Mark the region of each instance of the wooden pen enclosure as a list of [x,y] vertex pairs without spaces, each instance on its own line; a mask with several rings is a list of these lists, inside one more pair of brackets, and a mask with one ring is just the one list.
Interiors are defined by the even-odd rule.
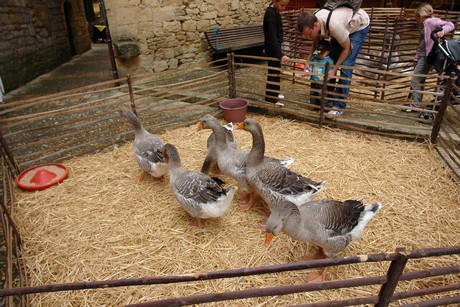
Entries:
[[[305,63],[294,57],[282,66],[281,90],[285,107],[279,108],[265,102],[266,58],[228,55],[227,59],[166,72],[132,76],[52,95],[0,105],[0,127],[2,146],[2,223],[5,240],[5,286],[0,292],[9,306],[18,304],[44,306],[63,305],[175,305],[225,301],[225,305],[304,305],[321,306],[415,304],[439,305],[459,303],[459,241],[460,117],[458,88],[449,77],[431,73],[426,84],[424,105],[436,105],[433,121],[420,118],[421,108],[411,113],[403,113],[410,88],[411,69],[405,66],[414,50],[406,49],[406,31],[372,31],[362,55],[391,51],[396,33],[402,37],[398,50],[404,62],[386,62],[387,68],[356,65],[347,108],[341,118],[329,119],[324,116],[329,109],[324,103],[315,109],[309,103],[309,79],[291,67],[296,63]],[[363,237],[336,259],[302,261],[301,257],[314,251],[315,247],[280,235],[270,249],[265,249],[259,223],[263,217],[264,207],[262,203],[249,212],[240,212],[236,207],[221,219],[210,221],[204,231],[188,227],[188,217],[171,197],[167,185],[150,179],[137,184],[128,179],[139,171],[131,152],[133,129],[119,113],[120,107],[129,107],[136,111],[145,128],[177,146],[186,167],[199,169],[206,151],[207,133],[196,133],[196,123],[205,113],[223,119],[218,103],[229,96],[249,100],[249,117],[255,118],[262,124],[267,143],[267,153],[276,157],[294,157],[293,169],[307,176],[328,181],[323,198],[362,198],[365,202],[382,201],[383,208],[370,224]],[[30,167],[47,162],[60,162],[69,166],[70,177],[57,186],[35,193],[21,191],[14,183],[17,174]],[[328,265],[330,279],[324,283],[305,284],[305,271]],[[237,146],[248,150],[252,144],[249,135],[236,130]],[[325,86],[322,90],[323,103],[329,100]],[[393,71],[391,64],[401,64]]]

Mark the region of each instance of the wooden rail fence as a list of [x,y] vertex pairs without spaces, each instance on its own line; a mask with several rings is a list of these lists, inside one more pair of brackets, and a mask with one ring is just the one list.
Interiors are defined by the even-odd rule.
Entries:
[[[265,101],[267,58],[228,54],[229,58],[171,71],[133,76],[92,85],[61,93],[0,105],[0,135],[2,164],[1,217],[5,251],[4,269],[5,283],[0,295],[5,297],[5,305],[14,306],[18,300],[23,305],[29,305],[31,293],[179,282],[190,282],[215,278],[229,278],[254,274],[267,274],[284,271],[374,261],[392,261],[386,275],[349,280],[222,293],[213,293],[183,298],[172,298],[144,305],[166,304],[179,305],[271,295],[375,284],[382,284],[380,292],[367,297],[320,303],[310,306],[342,306],[348,304],[375,304],[380,307],[405,298],[436,293],[447,293],[443,298],[426,301],[420,300],[420,304],[429,306],[460,303],[460,296],[448,294],[459,289],[460,283],[424,289],[396,292],[398,282],[414,279],[459,273],[459,266],[434,268],[413,272],[403,272],[406,262],[427,257],[454,255],[460,253],[458,246],[323,260],[308,261],[274,266],[211,272],[195,275],[148,277],[138,279],[88,282],[30,287],[27,281],[27,273],[21,261],[22,243],[13,221],[15,200],[14,193],[14,178],[24,169],[42,163],[62,161],[74,156],[94,152],[131,138],[132,130],[119,114],[120,107],[129,106],[136,110],[146,128],[158,132],[171,128],[190,125],[204,114],[222,115],[217,102],[229,97],[239,97],[250,101],[250,111],[295,118],[316,124],[320,127],[327,125],[391,137],[426,140],[432,143],[438,155],[452,172],[452,177],[460,181],[460,98],[457,94],[460,90],[447,75],[429,74],[423,93],[427,98],[422,103],[422,108],[415,108],[413,113],[400,112],[407,107],[412,72],[406,65],[414,50],[405,46],[414,33],[413,22],[400,18],[409,14],[406,10],[388,12],[376,9],[370,13],[375,22],[361,56],[373,61],[356,66],[344,116],[332,120],[325,117],[331,97],[325,83],[321,90],[321,106],[309,105],[311,80],[291,67],[296,63],[308,63],[296,57],[281,68],[280,92],[284,94],[285,107],[280,109]],[[308,42],[301,41],[295,32],[288,30],[286,35],[293,55],[308,50]],[[291,29],[297,12],[286,12],[284,20]],[[434,120],[426,120],[418,115],[424,112],[433,115]],[[399,61],[394,60],[394,51],[399,52]],[[375,52],[381,58],[372,58]]]

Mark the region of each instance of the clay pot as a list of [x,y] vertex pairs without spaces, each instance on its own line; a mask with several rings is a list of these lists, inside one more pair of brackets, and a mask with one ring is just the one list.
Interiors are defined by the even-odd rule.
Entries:
[[243,122],[246,116],[248,104],[247,100],[243,99],[234,98],[232,99],[228,99],[224,100],[219,103],[220,108],[223,110],[224,119],[228,122]]

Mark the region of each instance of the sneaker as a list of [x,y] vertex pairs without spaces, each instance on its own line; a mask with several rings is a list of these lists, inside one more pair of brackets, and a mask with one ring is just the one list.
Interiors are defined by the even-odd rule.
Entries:
[[284,103],[282,103],[278,101],[278,102],[275,103],[276,108],[277,107],[281,107],[280,108],[284,107]]
[[344,112],[334,110],[330,110],[325,116],[328,118],[334,118],[342,115],[343,113]]
[[[404,104],[404,106],[409,107],[416,108],[420,108],[420,105],[414,104]],[[402,109],[402,112],[410,113],[413,112],[417,112],[417,111],[410,109]]]
[[280,94],[278,94],[278,98],[280,99],[284,99],[286,97],[284,95]]

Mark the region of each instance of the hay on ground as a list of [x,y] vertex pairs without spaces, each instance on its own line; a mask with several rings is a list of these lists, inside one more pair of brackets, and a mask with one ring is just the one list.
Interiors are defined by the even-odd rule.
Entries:
[[[15,219],[25,245],[25,259],[32,285],[186,274],[300,261],[303,255],[314,254],[316,246],[292,240],[284,234],[278,236],[268,250],[264,245],[264,236],[260,227],[266,207],[260,201],[248,212],[240,212],[236,201],[230,211],[221,218],[208,221],[204,229],[198,229],[189,225],[192,220],[172,196],[168,184],[149,178],[137,183],[131,179],[141,172],[133,157],[132,143],[114,147],[105,152],[70,160],[64,163],[69,169],[69,177],[59,185],[40,192],[25,192],[18,189]],[[383,208],[369,224],[361,240],[351,245],[341,256],[395,251],[395,246],[404,246],[408,249],[460,245],[460,195],[459,186],[450,179],[449,173],[435,156],[429,144],[406,141],[327,128],[320,129],[309,124],[281,118],[273,118],[249,114],[260,122],[265,134],[267,155],[280,158],[291,157],[295,159],[291,169],[315,180],[327,180],[326,188],[317,199],[360,199],[367,203],[381,202]],[[82,306],[121,305],[188,295],[305,283],[306,271],[291,272],[242,278],[164,285],[113,288],[99,290],[69,291],[34,295],[35,306],[56,306],[69,305]],[[160,135],[164,141],[174,144],[178,148],[184,166],[190,169],[199,170],[206,154],[206,141],[211,131],[196,132],[196,125],[168,131]],[[227,302],[226,305],[283,305],[377,294],[375,286],[350,290],[334,290]],[[388,263],[373,263],[362,265],[342,266],[328,270],[328,280],[379,275],[387,271]],[[251,135],[238,129],[234,134],[240,148],[247,149],[251,148]],[[428,258],[414,264],[409,263],[406,270],[438,266],[439,258]],[[447,275],[429,280],[432,285],[450,283],[449,278],[459,278]],[[447,263],[459,264],[459,256],[441,260],[443,265]],[[428,281],[413,281],[404,285],[411,288]],[[235,184],[231,179],[225,178],[228,185]]]

